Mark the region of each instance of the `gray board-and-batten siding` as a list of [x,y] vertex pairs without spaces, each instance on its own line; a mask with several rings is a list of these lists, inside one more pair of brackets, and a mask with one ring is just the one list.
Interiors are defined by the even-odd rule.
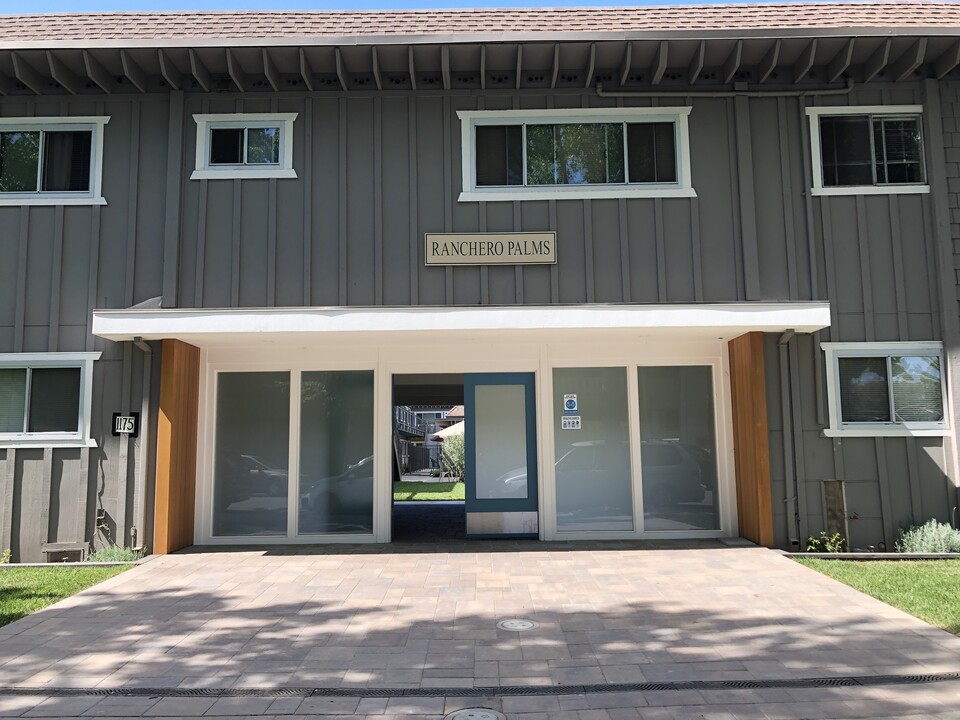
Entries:
[[[110,115],[105,137],[103,185],[106,207],[0,207],[0,352],[97,349],[105,354],[95,366],[93,449],[0,450],[0,541],[21,561],[40,560],[40,542],[127,538],[136,516],[133,493],[141,441],[111,437],[110,413],[140,409],[143,354],[131,345],[100,341],[88,333],[92,308],[123,308],[162,294],[165,306],[196,307],[368,305],[505,305],[522,303],[675,302],[831,299],[834,325],[814,337],[767,338],[768,395],[776,540],[781,545],[824,527],[821,480],[845,479],[851,542],[860,546],[890,539],[902,523],[946,516],[956,502],[942,470],[948,463],[940,438],[821,438],[827,418],[821,340],[926,340],[943,338],[937,271],[936,221],[929,195],[811,198],[804,104],[811,98],[717,98],[605,99],[590,91],[366,93],[160,94],[98,98],[0,98],[0,116]],[[483,109],[614,107],[621,105],[692,105],[690,132],[694,198],[568,200],[460,203],[460,125],[455,111]],[[192,180],[197,113],[272,112],[298,112],[294,128],[294,180]],[[556,230],[559,262],[554,266],[426,268],[423,263],[424,232]],[[922,83],[902,83],[857,89],[847,97],[822,98],[821,104],[911,104],[924,102]]]

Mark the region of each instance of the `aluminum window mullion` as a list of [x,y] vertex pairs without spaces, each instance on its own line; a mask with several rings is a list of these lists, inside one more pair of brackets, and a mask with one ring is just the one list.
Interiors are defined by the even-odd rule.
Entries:
[[623,130],[623,143],[624,171],[625,184],[629,185],[631,181],[630,179],[629,164],[629,158],[628,141],[627,137],[628,133],[628,124],[625,120],[622,124]]
[[897,421],[896,410],[894,400],[892,362],[892,356],[888,354],[885,356],[887,371],[887,383],[888,401],[890,416],[890,423],[896,423]]
[[31,400],[32,376],[32,368],[27,366],[25,376],[25,382],[26,384],[24,398],[23,425],[23,432],[27,434],[29,427],[29,412]]
[[43,171],[45,156],[45,144],[46,130],[40,129],[37,176],[36,185],[36,193],[42,193]]
[[874,186],[878,185],[877,174],[877,161],[875,147],[874,115],[868,115],[869,139],[871,158],[871,169]]
[[521,124],[522,136],[522,169],[523,179],[522,186],[527,188],[528,184],[527,153],[527,123]]
[[889,163],[886,139],[886,127],[885,129],[886,120],[881,118],[879,121],[881,130],[881,135],[883,158],[882,162],[883,162],[885,173],[885,184],[890,184],[891,182],[889,171]]
[[249,128],[246,126],[243,127],[242,141],[243,145],[242,150],[242,160],[241,164],[245,166],[248,164],[248,134]]

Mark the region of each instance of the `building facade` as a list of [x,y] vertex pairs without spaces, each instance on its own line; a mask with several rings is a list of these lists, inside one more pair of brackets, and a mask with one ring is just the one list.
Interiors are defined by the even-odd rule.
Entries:
[[395,405],[423,404],[403,388],[460,388],[467,415],[467,533],[473,536],[521,535],[553,539],[745,537],[762,544],[796,549],[822,530],[842,533],[854,547],[893,547],[898,528],[933,518],[956,522],[957,488],[955,376],[958,365],[957,238],[959,7],[948,3],[791,4],[747,7],[433,12],[128,14],[0,17],[0,542],[19,561],[40,561],[115,543],[165,553],[192,544],[390,542]]

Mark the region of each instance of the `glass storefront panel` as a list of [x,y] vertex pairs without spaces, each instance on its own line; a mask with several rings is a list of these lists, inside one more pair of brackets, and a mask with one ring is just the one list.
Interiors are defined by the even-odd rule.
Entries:
[[644,523],[644,530],[719,530],[716,447],[714,419],[712,368],[704,366],[684,366],[680,367],[640,367],[638,371]]
[[299,534],[373,533],[373,484],[374,380],[372,371],[303,372],[301,382],[299,509]]
[[557,529],[561,531],[630,531],[634,529],[628,419],[628,393],[626,368],[556,368],[553,372],[553,393],[554,421]]
[[222,372],[217,375],[216,440],[214,481],[213,536],[287,535],[290,381],[290,374],[286,372]]
[[527,445],[525,387],[521,385],[478,385],[475,390],[476,484],[476,498],[484,499],[528,498],[527,471]]

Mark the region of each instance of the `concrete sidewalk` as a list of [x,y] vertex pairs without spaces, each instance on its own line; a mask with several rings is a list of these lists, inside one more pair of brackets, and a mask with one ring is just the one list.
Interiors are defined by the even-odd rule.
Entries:
[[[727,548],[717,544],[463,542],[454,544],[331,547],[205,552],[199,550],[161,557],[0,630],[0,685],[35,690],[36,696],[0,694],[0,715],[95,716],[305,715],[440,716],[467,698],[442,696],[475,693],[478,705],[504,711],[510,718],[775,717],[878,717],[947,712],[958,706],[960,681],[804,688],[798,679],[920,675],[960,672],[960,640],[763,548]],[[224,690],[336,688],[340,697],[163,697],[188,687]],[[151,688],[151,697],[106,697],[81,694],[88,688]],[[499,629],[496,622],[511,618],[531,619],[537,626],[521,632]],[[527,685],[545,689],[531,696],[495,694]],[[81,695],[45,699],[55,688],[77,688]],[[403,689],[436,693],[436,697],[402,697]],[[665,684],[665,689],[628,690],[629,684]],[[722,687],[701,684],[724,680]]]

